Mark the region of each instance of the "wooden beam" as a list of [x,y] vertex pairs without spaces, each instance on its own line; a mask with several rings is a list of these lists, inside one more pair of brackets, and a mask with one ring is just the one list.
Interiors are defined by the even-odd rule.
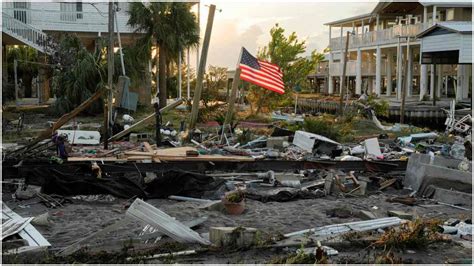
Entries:
[[210,41],[211,34],[212,30],[214,17],[216,6],[211,4],[209,10],[207,25],[202,47],[201,58],[199,62],[199,66],[197,74],[196,87],[193,100],[189,129],[194,129],[197,121],[199,111],[199,107],[201,99],[201,93],[203,85],[203,81],[206,64],[207,57]]
[[50,138],[55,131],[75,117],[80,113],[87,108],[94,102],[100,98],[103,93],[103,90],[98,90],[100,91],[95,92],[91,97],[82,103],[77,107],[69,113],[65,114],[56,121],[51,128],[48,128],[38,135],[38,137],[26,146],[22,148],[12,152],[12,154],[23,149],[27,150],[36,144],[45,139]]

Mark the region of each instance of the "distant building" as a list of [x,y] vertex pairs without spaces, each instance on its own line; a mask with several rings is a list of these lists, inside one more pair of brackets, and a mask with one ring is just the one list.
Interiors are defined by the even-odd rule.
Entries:
[[[45,40],[50,36],[72,33],[78,36],[88,50],[94,50],[98,44],[99,38],[103,38],[108,36],[108,1],[98,2],[87,2],[83,1],[71,2],[62,2],[52,0],[48,2],[2,2],[2,48],[3,56],[2,63],[3,77],[5,78],[7,74],[6,67],[6,47],[10,45],[26,45],[35,49],[41,53],[45,53],[44,46]],[[128,12],[131,1],[123,2],[116,1],[118,9],[114,27],[116,32],[119,31],[121,41],[123,46],[133,43],[137,37],[134,29],[127,25],[129,18]],[[45,101],[50,97],[49,88],[45,82],[39,92],[38,99],[32,99],[40,102]],[[150,93],[143,93],[140,89],[140,101],[145,102],[150,102]],[[45,77],[40,77],[39,80],[46,81]],[[199,0],[194,0],[190,2],[199,3]]]
[[[12,45],[26,45],[32,47],[42,54],[46,52],[44,46],[48,36],[52,36],[69,33],[73,33],[78,36],[87,49],[91,50],[95,49],[99,38],[108,36],[108,2],[102,2],[88,3],[79,1],[77,2],[66,2],[53,1],[49,2],[2,2],[2,50],[3,58],[2,62],[3,78],[7,78],[6,47]],[[33,97],[29,99],[25,99],[27,103],[34,103],[45,102],[52,96],[50,92],[48,79],[41,70],[38,79],[39,83],[31,84],[32,88],[32,95],[27,95],[17,91],[20,89],[15,85],[16,96]],[[121,42],[125,45],[134,41],[134,30],[127,25],[128,18],[129,2],[118,2],[117,22],[114,29],[120,31]],[[30,86],[30,84],[25,84],[25,86]]]
[[[345,48],[346,32],[350,32],[346,71],[349,90],[359,95],[363,92],[400,100],[402,85],[406,85],[406,96],[413,99],[441,98],[455,98],[459,100],[472,98],[472,2],[405,2],[389,1],[378,3],[370,13],[326,23],[329,28],[329,52],[326,58],[308,78],[315,89],[321,92],[330,94],[339,93],[343,62],[342,57]],[[447,57],[434,68],[434,61],[443,57]]]
[[[47,35],[53,35],[56,33],[75,33],[83,42],[89,48],[93,48],[98,37],[108,34],[108,2],[93,2],[89,3],[81,2],[65,2],[54,1],[50,2],[2,2],[2,48],[6,45],[27,45],[43,52],[42,43]],[[133,40],[132,33],[135,31],[127,25],[129,4],[128,2],[119,2],[117,15],[118,29],[120,30],[122,42],[126,43]]]

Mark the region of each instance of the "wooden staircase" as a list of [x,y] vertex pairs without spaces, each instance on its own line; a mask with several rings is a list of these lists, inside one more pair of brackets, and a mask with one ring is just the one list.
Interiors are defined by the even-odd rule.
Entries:
[[50,52],[45,49],[45,45],[48,37],[44,32],[30,25],[19,20],[4,12],[2,12],[2,32],[29,46],[43,53],[49,54]]

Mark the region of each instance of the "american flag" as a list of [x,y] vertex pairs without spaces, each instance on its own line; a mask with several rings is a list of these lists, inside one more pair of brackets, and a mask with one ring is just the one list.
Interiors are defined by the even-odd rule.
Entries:
[[254,57],[244,48],[243,48],[240,64],[241,73],[239,78],[261,87],[281,94],[285,92],[284,90],[283,75],[280,69],[277,65],[273,64],[263,61],[259,60]]

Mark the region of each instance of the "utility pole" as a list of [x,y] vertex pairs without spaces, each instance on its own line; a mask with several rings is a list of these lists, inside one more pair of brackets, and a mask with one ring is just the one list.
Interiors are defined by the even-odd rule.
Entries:
[[436,69],[436,61],[434,61],[435,63],[433,65],[433,72],[435,73],[434,75],[435,79],[434,77],[433,95],[433,106],[436,106],[436,99],[437,95],[436,94],[438,84],[437,86],[436,72],[437,74]]
[[[406,56],[404,62],[404,68],[405,76],[407,80],[407,82],[403,82],[403,78],[402,81],[402,90],[401,94],[402,99],[400,109],[400,124],[403,124],[404,122],[405,108],[406,94],[408,78],[408,59],[410,47],[409,46],[409,37],[405,37],[407,38],[407,49]],[[403,77],[403,75],[400,76]],[[401,48],[400,51],[401,53]]]
[[343,101],[345,84],[346,69],[347,61],[347,57],[349,42],[349,37],[350,33],[351,32],[347,31],[345,47],[343,58],[344,62],[343,63],[342,75],[340,85],[340,98],[339,109],[339,113],[342,117],[343,111]]
[[214,17],[216,6],[214,5],[210,5],[208,19],[206,27],[206,30],[203,42],[200,61],[199,62],[199,68],[197,74],[196,86],[194,94],[193,102],[192,107],[191,118],[189,128],[191,130],[195,128],[199,110],[199,106],[201,98],[201,94],[203,85],[203,79],[205,70],[208,51],[212,29]]
[[108,17],[109,18],[108,23],[108,29],[109,39],[107,51],[108,79],[108,91],[107,104],[104,111],[105,115],[104,123],[105,131],[104,145],[104,149],[108,149],[108,138],[112,136],[111,131],[110,124],[112,121],[112,111],[113,91],[112,89],[113,85],[114,63],[114,5],[114,1],[109,2]]

